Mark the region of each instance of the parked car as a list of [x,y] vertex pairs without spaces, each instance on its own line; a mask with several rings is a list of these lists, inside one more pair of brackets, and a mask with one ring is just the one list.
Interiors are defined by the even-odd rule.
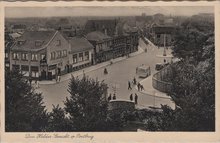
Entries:
[[155,70],[159,71],[160,70],[164,68],[164,64],[160,63],[157,63],[155,66]]

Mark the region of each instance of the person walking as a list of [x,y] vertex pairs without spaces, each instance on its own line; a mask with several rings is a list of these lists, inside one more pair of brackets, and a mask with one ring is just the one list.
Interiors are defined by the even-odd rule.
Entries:
[[134,76],[133,83],[135,86],[136,84],[136,78]]
[[137,88],[138,86],[138,91],[140,91],[140,86],[141,86],[139,82],[138,83]]
[[36,89],[39,88],[39,81],[37,80],[35,80],[35,83]]
[[130,100],[133,101],[133,94],[130,95]]
[[131,82],[129,80],[128,83],[128,91],[129,89],[132,90],[131,86]]
[[32,78],[33,77],[29,76],[29,80],[30,86],[32,83]]
[[108,98],[108,101],[110,101],[112,97],[111,96],[111,92]]
[[135,104],[139,103],[137,102],[138,100],[138,96],[135,92]]
[[141,91],[144,90],[143,84],[142,86],[140,83],[140,87]]
[[113,94],[113,100],[116,100],[116,96],[117,95]]

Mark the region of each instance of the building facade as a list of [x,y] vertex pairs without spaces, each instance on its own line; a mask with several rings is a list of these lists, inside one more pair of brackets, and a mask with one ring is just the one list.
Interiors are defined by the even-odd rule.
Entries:
[[73,38],[69,38],[68,40],[70,44],[71,50],[69,54],[69,59],[70,63],[68,66],[67,64],[68,72],[76,71],[89,66],[93,63],[94,48],[92,44],[86,39],[82,37],[71,37]]
[[68,53],[70,52],[70,48],[69,44],[59,31],[28,31],[23,34],[19,39],[18,38],[12,47],[11,46],[10,63],[10,69],[16,68],[17,69],[21,70],[21,71],[26,77],[30,77],[43,80],[48,79],[50,80],[54,78],[58,75],[61,75],[66,69],[65,65],[69,64],[69,60]]

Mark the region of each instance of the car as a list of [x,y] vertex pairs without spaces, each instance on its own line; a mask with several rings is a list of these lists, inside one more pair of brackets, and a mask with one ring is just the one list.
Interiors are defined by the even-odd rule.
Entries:
[[150,66],[142,65],[138,67],[137,67],[136,71],[137,75],[141,78],[144,78],[150,76],[151,74]]
[[164,64],[160,63],[157,63],[155,66],[155,70],[159,71],[160,70],[164,68]]

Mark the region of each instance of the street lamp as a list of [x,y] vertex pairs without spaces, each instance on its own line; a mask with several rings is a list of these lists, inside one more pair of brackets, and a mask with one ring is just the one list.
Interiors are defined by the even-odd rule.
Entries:
[[166,45],[166,34],[164,34],[164,47],[163,56],[166,56],[166,51],[165,47]]

